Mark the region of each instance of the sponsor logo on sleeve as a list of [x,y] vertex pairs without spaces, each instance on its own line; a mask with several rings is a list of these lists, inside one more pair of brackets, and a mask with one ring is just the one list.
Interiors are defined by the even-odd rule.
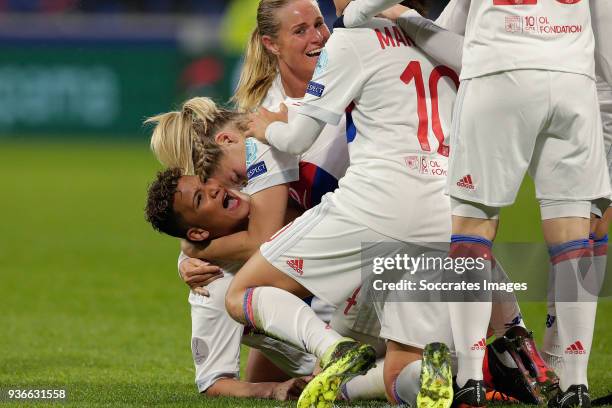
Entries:
[[307,88],[306,93],[309,94],[313,95],[317,97],[321,97],[325,88],[325,86],[321,84],[317,83],[313,81],[310,81],[307,86]]
[[247,172],[247,179],[250,180],[263,174],[267,172],[267,168],[265,163],[264,161],[260,161],[248,167]]

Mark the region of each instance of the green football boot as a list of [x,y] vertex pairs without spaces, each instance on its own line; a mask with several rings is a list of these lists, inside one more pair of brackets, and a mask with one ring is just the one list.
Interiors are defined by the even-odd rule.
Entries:
[[423,352],[423,356],[420,379],[421,383],[421,387],[417,399],[417,408],[449,408],[453,401],[453,385],[450,353],[447,346],[442,343],[429,343],[425,348]]
[[309,382],[302,392],[298,401],[297,408],[332,408],[338,394],[338,391],[343,384],[355,376],[363,374],[373,367],[376,359],[376,353],[372,346],[365,344],[361,344],[349,338],[342,338],[327,350],[321,361],[321,366],[323,369],[318,375]]

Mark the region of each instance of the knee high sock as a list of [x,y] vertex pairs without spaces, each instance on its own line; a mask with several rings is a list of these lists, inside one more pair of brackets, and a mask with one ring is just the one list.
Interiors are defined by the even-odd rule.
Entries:
[[343,386],[341,390],[344,399],[348,401],[378,399],[385,399],[385,387],[383,374],[384,364],[384,358],[382,358],[377,360],[375,367],[369,370],[366,374],[357,376],[353,378],[345,384]]
[[597,302],[597,293],[593,293],[597,285],[597,273],[593,264],[593,251],[587,239],[568,242],[549,248],[553,272],[556,318],[559,339],[563,352],[563,366],[559,376],[561,389],[565,391],[571,384],[584,384],[588,386],[587,377],[588,360],[592,344]]
[[416,360],[405,366],[400,372],[393,385],[393,394],[392,396],[398,404],[408,404],[408,406],[416,407],[416,401],[420,388],[420,377],[422,362],[422,360]]
[[324,355],[325,351],[342,337],[330,328],[331,327],[319,319],[311,308],[299,298],[284,290],[272,287],[258,287],[249,289],[245,292],[244,309],[246,319],[249,325],[271,336],[287,342],[304,349],[320,358]]
[[[509,328],[516,326],[526,327],[517,301],[516,296],[513,292],[508,292],[494,291],[492,294],[492,306],[490,324],[493,334],[497,337],[502,337]],[[510,281],[505,271],[501,265],[494,260],[493,273],[495,277],[496,281]]]
[[[477,299],[465,299],[464,301],[448,303],[454,343],[458,361],[458,369],[456,381],[460,388],[470,379],[483,380],[483,373],[482,368],[486,345],[487,330],[489,325],[492,307],[490,297],[482,287]],[[482,283],[483,278],[490,282],[492,256],[491,252],[492,242],[478,236],[453,235],[451,239],[450,258],[479,258],[484,260],[484,270],[479,271],[473,270],[465,271],[461,279],[468,281],[474,281]]]

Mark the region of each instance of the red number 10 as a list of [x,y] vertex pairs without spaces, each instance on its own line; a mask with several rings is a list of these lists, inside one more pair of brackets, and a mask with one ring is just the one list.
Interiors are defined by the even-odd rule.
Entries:
[[[417,112],[419,121],[417,135],[422,151],[432,151],[428,139],[428,123],[429,119],[427,110],[427,106],[424,82],[420,61],[411,61],[406,68],[400,77],[403,82],[408,85],[414,78],[417,96]],[[438,88],[438,83],[442,77],[449,77],[454,83],[457,89],[459,85],[459,79],[456,73],[448,67],[442,65],[434,68],[431,73],[429,80],[429,88],[432,105],[432,129],[435,136],[439,143],[437,152],[442,155],[448,156],[449,152],[449,147],[444,144],[444,136],[439,115]]]

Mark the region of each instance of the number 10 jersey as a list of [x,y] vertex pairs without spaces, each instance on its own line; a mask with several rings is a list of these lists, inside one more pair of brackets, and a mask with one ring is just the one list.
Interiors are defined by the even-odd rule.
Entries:
[[298,112],[336,125],[349,106],[351,118],[346,122],[355,124],[356,132],[349,139],[350,166],[331,197],[336,207],[357,221],[379,233],[403,241],[446,241],[450,233],[449,199],[444,195],[447,169],[448,143],[445,139],[449,132],[452,108],[458,84],[457,74],[448,67],[438,65],[421,52],[399,28],[386,20],[374,19],[362,26],[350,29],[336,28],[319,58],[312,80]]

